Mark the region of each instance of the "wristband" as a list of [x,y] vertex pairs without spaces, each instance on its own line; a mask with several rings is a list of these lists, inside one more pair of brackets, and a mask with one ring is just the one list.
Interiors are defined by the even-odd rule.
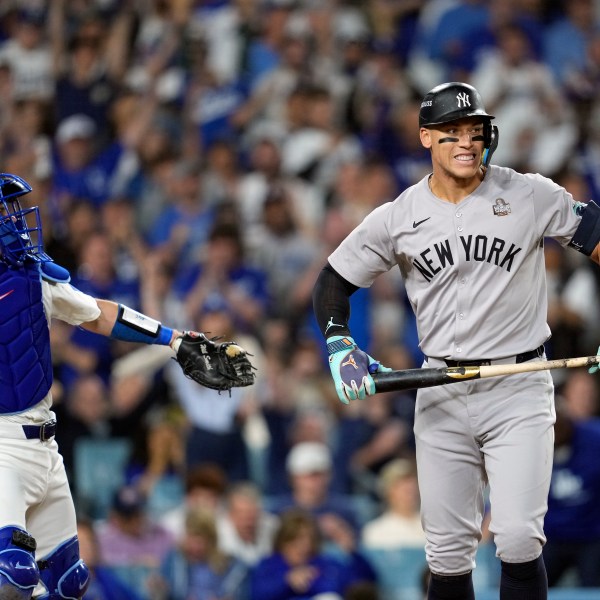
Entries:
[[349,337],[341,337],[335,336],[331,341],[327,343],[327,350],[329,355],[344,350],[350,350],[356,348],[356,345],[353,339]]
[[117,318],[110,335],[111,338],[135,343],[169,345],[172,337],[173,329],[163,326],[161,323],[126,306],[119,304]]

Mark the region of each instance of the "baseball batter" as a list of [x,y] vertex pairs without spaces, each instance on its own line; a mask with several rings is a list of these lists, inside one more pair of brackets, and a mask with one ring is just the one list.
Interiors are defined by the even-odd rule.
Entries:
[[[79,556],[75,511],[63,463],[55,438],[56,422],[51,407],[52,362],[50,354],[49,324],[53,317],[115,339],[139,343],[168,345],[177,349],[175,358],[191,372],[212,361],[206,350],[212,348],[210,340],[205,342],[197,366],[189,364],[192,359],[189,349],[203,335],[178,332],[125,306],[86,295],[71,286],[68,272],[51,261],[41,246],[42,235],[38,207],[22,209],[18,198],[32,191],[29,184],[15,175],[0,173],[0,600],[28,600],[33,597],[47,600],[82,599],[88,584],[88,569]],[[221,390],[219,377],[213,373],[206,381]],[[231,387],[232,375],[222,384]]]
[[[550,331],[546,322],[547,302],[543,241],[548,236],[600,262],[600,207],[594,202],[578,204],[567,191],[541,175],[525,174],[488,164],[498,141],[498,132],[477,91],[466,83],[450,82],[432,89],[422,101],[420,113],[420,140],[431,153],[432,173],[390,202],[375,209],[330,256],[315,285],[313,297],[316,317],[327,342],[330,368],[341,402],[362,398],[375,392],[371,374],[386,368],[356,346],[348,327],[351,294],[359,288],[370,286],[377,276],[398,264],[417,320],[421,348],[426,357],[425,367],[514,363],[542,359]],[[489,483],[492,530],[502,568],[500,597],[504,600],[547,599],[547,580],[541,553],[545,540],[543,528],[553,457],[553,426],[555,419],[552,381],[548,370],[418,390],[415,420],[416,451],[427,559],[432,573],[428,599],[474,599],[471,573],[481,530],[484,486]]]

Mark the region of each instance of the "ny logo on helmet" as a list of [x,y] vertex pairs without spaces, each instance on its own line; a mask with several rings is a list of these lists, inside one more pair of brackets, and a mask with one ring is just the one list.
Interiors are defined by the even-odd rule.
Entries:
[[466,92],[462,92],[456,95],[458,104],[458,108],[464,108],[469,107],[471,106],[469,97],[467,93]]

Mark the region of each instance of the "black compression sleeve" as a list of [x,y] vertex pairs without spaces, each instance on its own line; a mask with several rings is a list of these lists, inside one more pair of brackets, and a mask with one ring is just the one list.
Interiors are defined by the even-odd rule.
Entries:
[[350,296],[360,288],[349,282],[336,272],[330,265],[326,264],[322,270],[315,284],[313,292],[313,310],[320,329],[325,337],[333,335],[350,335],[348,324],[350,313]]

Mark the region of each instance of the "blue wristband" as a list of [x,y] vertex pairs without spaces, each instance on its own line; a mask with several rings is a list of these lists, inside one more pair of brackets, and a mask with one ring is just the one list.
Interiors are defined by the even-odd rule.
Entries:
[[173,334],[173,329],[164,326],[159,322],[123,305],[119,305],[117,318],[111,332],[111,338],[136,343],[165,345],[169,345]]

